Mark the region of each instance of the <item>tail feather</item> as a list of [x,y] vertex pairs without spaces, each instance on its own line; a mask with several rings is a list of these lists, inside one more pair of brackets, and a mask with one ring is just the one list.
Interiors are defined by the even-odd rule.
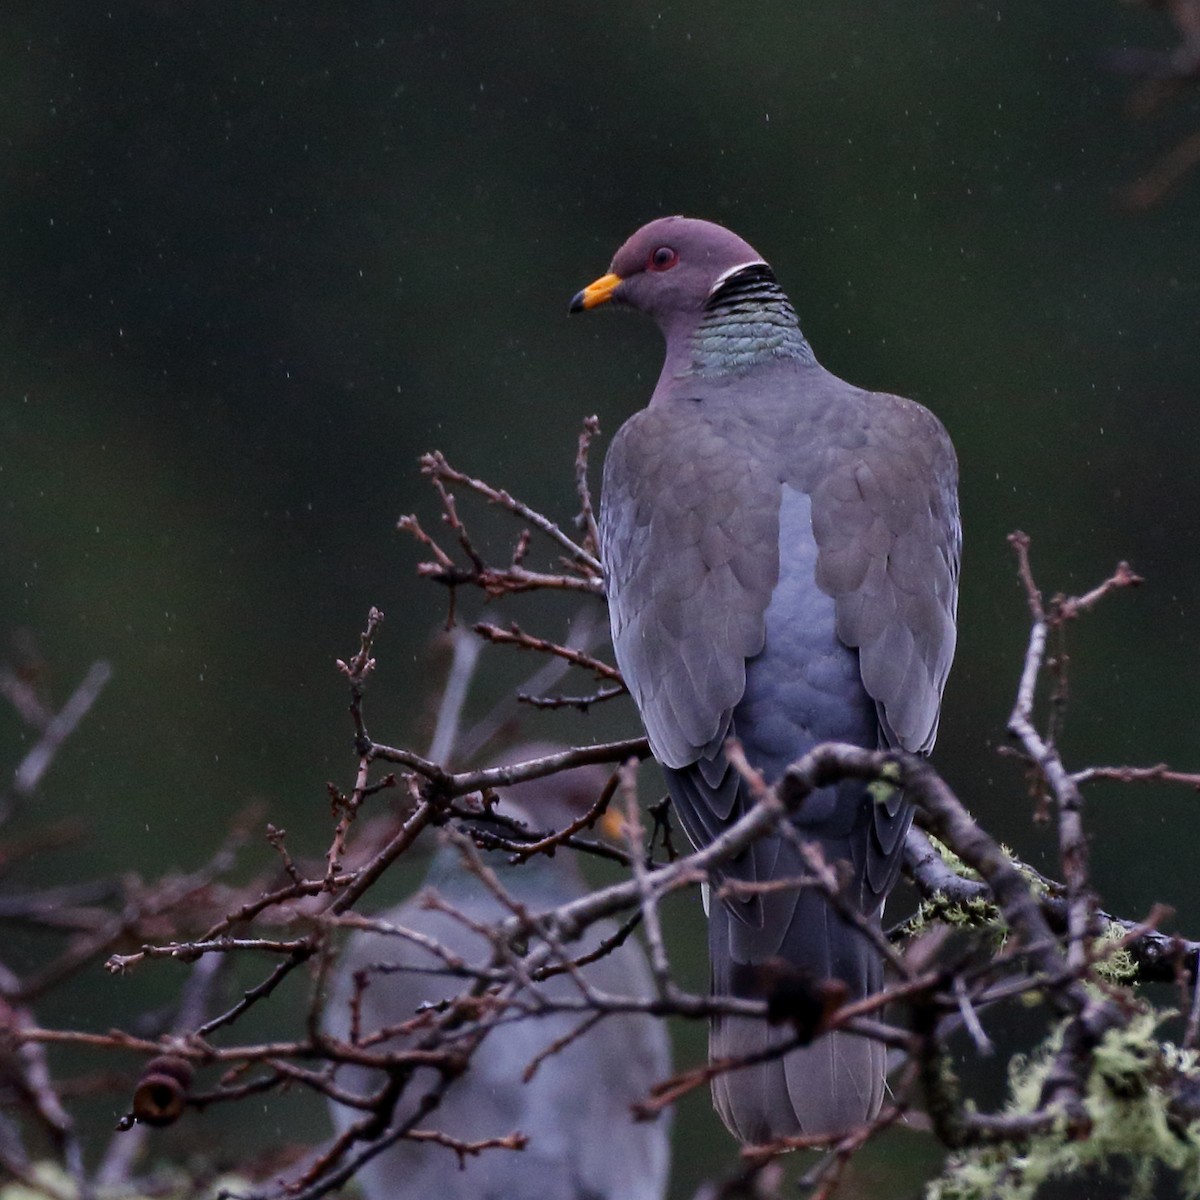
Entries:
[[[726,1125],[742,1142],[761,1142],[784,1136],[845,1131],[873,1118],[881,1107],[885,1075],[885,1049],[880,1043],[847,1032],[820,1035],[813,1043],[769,1060],[719,1074],[713,1081],[714,1104]],[[842,921],[817,892],[806,890],[790,897],[795,903],[776,954],[787,963],[817,980],[838,979],[846,985],[849,1000],[858,1000],[882,987],[882,965],[877,953],[860,931]],[[763,998],[762,974],[752,969],[764,961],[745,925],[731,914],[724,903],[715,903],[708,917],[713,994]],[[710,1025],[710,1058],[753,1056],[780,1045],[794,1035],[791,1025],[773,1026],[753,1018],[715,1017]]]

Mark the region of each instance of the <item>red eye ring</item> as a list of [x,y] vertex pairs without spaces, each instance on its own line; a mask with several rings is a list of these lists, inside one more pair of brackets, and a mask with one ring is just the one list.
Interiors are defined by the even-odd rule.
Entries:
[[679,257],[676,250],[668,246],[660,246],[649,254],[646,266],[648,270],[659,272],[668,270],[678,263]]

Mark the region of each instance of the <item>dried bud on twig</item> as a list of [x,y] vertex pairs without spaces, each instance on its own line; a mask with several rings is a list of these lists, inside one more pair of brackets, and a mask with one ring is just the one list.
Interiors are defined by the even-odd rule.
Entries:
[[134,1092],[131,1112],[122,1117],[116,1128],[123,1131],[139,1123],[158,1128],[173,1124],[183,1113],[194,1072],[193,1066],[188,1060],[177,1055],[163,1055],[151,1059],[143,1070]]

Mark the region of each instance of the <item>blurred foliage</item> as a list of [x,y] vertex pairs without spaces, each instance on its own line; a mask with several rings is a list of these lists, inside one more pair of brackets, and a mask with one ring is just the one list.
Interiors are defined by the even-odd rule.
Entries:
[[[315,848],[325,824],[327,777],[344,780],[352,759],[343,688],[331,662],[350,652],[369,603],[390,617],[371,703],[376,736],[417,745],[428,728],[426,643],[443,616],[442,597],[412,579],[415,549],[391,530],[401,511],[434,512],[414,463],[430,447],[566,519],[574,509],[569,467],[580,418],[597,411],[608,434],[646,398],[658,368],[654,331],[614,317],[567,325],[566,302],[641,221],[676,210],[730,224],[772,260],[823,363],[855,382],[915,396],[942,416],[959,447],[966,539],[959,649],[936,761],[989,827],[1035,863],[1047,846],[1015,769],[997,757],[1027,622],[1002,536],[1016,526],[1031,532],[1040,579],[1080,591],[1128,557],[1149,584],[1104,606],[1075,637],[1067,761],[1200,764],[1195,718],[1200,529],[1198,296],[1200,185],[1133,219],[1113,198],[1156,153],[1164,133],[1122,114],[1125,86],[1100,61],[1113,48],[1171,42],[1156,13],[1120,5],[919,3],[594,5],[135,0],[119,5],[12,0],[0,31],[0,565],[0,634],[32,629],[49,660],[59,703],[92,659],[111,659],[116,678],[51,774],[28,822],[82,814],[96,836],[54,857],[64,878],[197,866],[250,798]],[[1111,786],[1091,791],[1096,880],[1110,908],[1137,916],[1164,899],[1196,933],[1200,904],[1189,880],[1192,796]],[[678,1121],[677,1196],[733,1157],[710,1114],[696,1104]],[[96,968],[54,1019],[100,1027],[147,1000]],[[846,1187],[911,1193],[922,1167],[898,1133]],[[531,730],[565,739],[633,732],[631,707],[587,720],[551,715]],[[480,709],[515,676],[493,648]],[[18,758],[20,725],[0,713],[0,762]],[[315,1135],[312,1115],[287,1114],[289,1137]],[[685,912],[680,937],[701,940],[701,920]]]

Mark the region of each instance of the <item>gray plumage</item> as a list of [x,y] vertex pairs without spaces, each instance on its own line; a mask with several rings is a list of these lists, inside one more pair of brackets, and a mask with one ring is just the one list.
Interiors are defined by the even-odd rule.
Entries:
[[[608,273],[574,298],[572,312],[611,300],[647,312],[666,338],[665,364],[648,406],[619,429],[604,463],[600,526],[614,649],[680,819],[693,843],[702,846],[745,811],[748,797],[721,749],[728,736],[740,737],[750,761],[772,782],[813,744],[832,739],[927,753],[935,742],[942,691],[954,651],[960,542],[955,454],[941,423],[922,406],[900,397],[863,391],[818,365],[783,291],[762,258],[737,235],[707,222],[672,216],[643,227],[619,250]],[[721,1075],[714,1081],[714,1103],[731,1131],[743,1141],[846,1129],[877,1113],[885,1084],[883,1047],[850,1034],[834,1034],[780,1059]],[[779,958],[817,979],[840,978],[853,1001],[881,987],[878,952],[811,890],[785,890],[711,906],[709,933],[713,993],[762,996],[762,966]],[[854,869],[847,895],[876,924],[895,878],[910,812],[900,797],[875,805],[861,783],[845,782],[810,798],[796,819],[798,830]],[[780,837],[765,839],[724,869],[728,877],[754,884],[804,875],[797,848]],[[725,1018],[710,1026],[711,1057],[751,1053],[788,1035],[761,1022]]]
[[[669,1047],[663,1022],[634,1013],[609,1017],[541,1064],[529,1084],[522,1081],[523,1070],[556,1039],[567,1036],[583,1016],[569,1013],[512,1021],[491,1031],[471,1058],[467,1073],[450,1085],[439,1108],[420,1124],[468,1141],[522,1132],[531,1139],[524,1151],[490,1150],[459,1163],[452,1150],[403,1140],[369,1162],[357,1175],[368,1200],[622,1200],[661,1200],[667,1183],[669,1122],[634,1123],[629,1106],[670,1073]],[[409,1020],[419,1007],[459,994],[465,984],[450,975],[412,973],[403,969],[439,967],[436,956],[400,938],[362,932],[352,938],[340,962],[326,1009],[325,1028],[337,1038],[348,1038],[355,972],[386,963],[388,972],[371,971],[361,1004],[361,1034]],[[527,820],[535,830],[558,825],[591,805],[604,783],[604,771],[583,769],[504,790],[500,810]],[[576,899],[586,889],[572,852],[560,850],[553,858],[541,856],[511,867],[501,852],[484,856],[511,896],[537,913]],[[473,922],[491,925],[511,915],[477,878],[465,871],[456,848],[441,848],[424,883]],[[383,920],[430,937],[471,965],[486,966],[493,958],[492,944],[449,915],[425,909],[416,896],[381,916]],[[593,986],[611,994],[650,997],[653,988],[645,957],[633,938],[582,971]],[[382,1083],[381,1072],[343,1066],[336,1076],[341,1087],[369,1096]],[[433,1071],[416,1073],[397,1110],[404,1116],[439,1077]],[[571,978],[559,975],[537,986],[549,998],[579,998]],[[616,931],[610,923],[599,923],[572,950],[582,954]],[[338,1128],[345,1129],[361,1113],[333,1104],[330,1109]]]

